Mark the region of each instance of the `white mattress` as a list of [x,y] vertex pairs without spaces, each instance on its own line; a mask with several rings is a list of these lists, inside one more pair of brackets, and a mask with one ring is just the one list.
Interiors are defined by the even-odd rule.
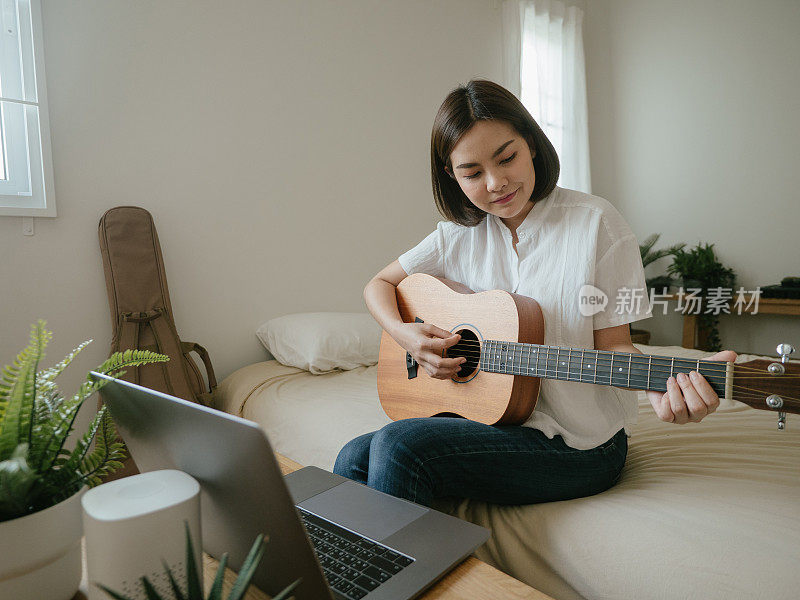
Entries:
[[[800,598],[800,416],[789,415],[787,431],[777,432],[775,414],[727,401],[701,423],[675,426],[657,420],[644,393],[640,392],[639,421],[630,440],[629,455],[620,482],[612,489],[592,497],[545,504],[503,507],[468,500],[439,503],[438,508],[492,529],[492,538],[475,552],[476,556],[559,600],[576,599],[792,599]],[[218,391],[220,408],[262,424],[276,450],[303,464],[331,470],[340,447],[355,436],[378,429],[389,422],[377,399],[376,366],[318,375],[269,361],[241,368],[222,382]],[[638,346],[644,353],[703,358],[709,354],[679,347]]]

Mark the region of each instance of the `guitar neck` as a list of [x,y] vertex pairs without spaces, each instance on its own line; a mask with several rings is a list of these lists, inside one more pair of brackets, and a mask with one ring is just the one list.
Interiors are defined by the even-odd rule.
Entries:
[[698,372],[706,378],[719,397],[731,397],[733,376],[732,363],[620,352],[585,349],[566,348],[542,345],[491,340],[484,340],[481,346],[480,368],[484,371],[601,385],[665,392],[667,388],[667,379],[680,373]]

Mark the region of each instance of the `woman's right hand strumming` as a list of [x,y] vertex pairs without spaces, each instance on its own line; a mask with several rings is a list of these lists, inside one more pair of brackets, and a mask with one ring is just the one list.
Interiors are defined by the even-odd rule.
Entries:
[[421,365],[431,377],[439,379],[448,379],[454,376],[466,359],[462,357],[452,358],[443,357],[444,350],[454,345],[460,340],[460,336],[429,323],[403,322],[397,307],[396,286],[408,275],[396,259],[379,272],[365,287],[364,298],[370,312],[383,329]]
[[443,357],[444,350],[458,343],[460,336],[429,323],[410,322],[395,325],[390,334],[426,371],[431,377],[439,379],[449,379],[455,376],[466,358],[462,357],[450,358]]

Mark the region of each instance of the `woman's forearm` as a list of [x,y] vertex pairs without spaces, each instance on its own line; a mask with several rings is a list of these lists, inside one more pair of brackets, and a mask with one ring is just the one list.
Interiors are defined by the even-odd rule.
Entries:
[[393,284],[377,277],[371,280],[366,286],[364,290],[364,297],[368,310],[385,331],[394,337],[393,334],[398,325],[404,324],[397,306],[396,288]]

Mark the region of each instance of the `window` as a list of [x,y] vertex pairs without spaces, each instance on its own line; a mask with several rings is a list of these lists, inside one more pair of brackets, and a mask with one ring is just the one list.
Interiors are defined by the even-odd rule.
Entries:
[[520,50],[520,99],[554,145],[561,162],[559,186],[591,193],[588,136],[586,83],[582,28],[583,12],[574,0],[524,0],[508,14],[519,20]]
[[42,47],[41,0],[0,0],[0,116],[0,215],[35,216],[56,216],[53,188],[52,166]]

